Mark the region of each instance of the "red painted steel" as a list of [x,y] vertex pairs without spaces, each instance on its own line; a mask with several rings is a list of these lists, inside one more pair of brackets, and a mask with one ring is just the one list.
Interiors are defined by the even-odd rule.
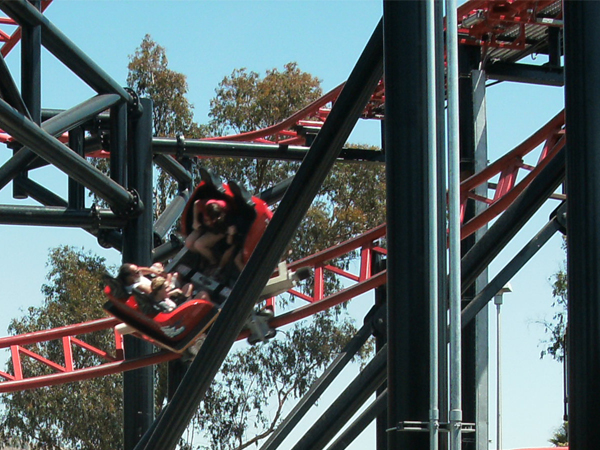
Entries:
[[[10,51],[14,48],[19,41],[21,37],[21,29],[22,28],[18,27],[10,34],[0,30],[0,42],[4,43],[0,49],[0,54],[4,57],[6,57]],[[0,25],[8,25],[15,26],[17,25],[13,19],[6,17],[2,17],[0,20]],[[41,4],[42,13],[52,2],[52,0],[43,0]]]

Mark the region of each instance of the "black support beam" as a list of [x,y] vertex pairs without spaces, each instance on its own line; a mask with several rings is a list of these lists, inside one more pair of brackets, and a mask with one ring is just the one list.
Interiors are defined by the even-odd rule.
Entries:
[[600,26],[600,1],[566,1],[562,3],[564,8],[565,62],[565,81],[566,127],[568,131],[566,191],[568,198],[567,206],[568,290],[568,340],[567,347],[569,418],[569,450],[581,450],[595,448],[600,440],[600,409],[600,332],[600,216],[600,102],[600,90],[597,83],[600,78]]

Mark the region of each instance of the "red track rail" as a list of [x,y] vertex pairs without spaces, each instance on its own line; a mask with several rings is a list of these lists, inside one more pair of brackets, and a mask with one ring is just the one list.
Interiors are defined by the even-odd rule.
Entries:
[[[13,19],[6,17],[0,17],[0,24],[3,28],[7,28],[8,32],[0,29],[0,42],[2,45],[0,48],[0,52],[4,58],[6,57],[10,51],[14,48],[21,38],[21,28]],[[43,0],[41,5],[42,13],[51,4],[52,0]]]
[[[177,354],[161,353],[144,358],[124,361],[123,356],[122,337],[115,331],[115,345],[109,350],[92,347],[78,336],[115,327],[119,323],[113,317],[100,320],[22,335],[0,338],[0,348],[10,348],[14,367],[13,374],[0,372],[0,377],[8,381],[0,382],[0,392],[9,392],[80,380],[117,373],[178,358]],[[379,245],[379,240],[386,235],[386,227],[382,225],[355,238],[290,264],[290,268],[311,267],[314,271],[314,284],[309,295],[293,290],[288,293],[309,303],[274,318],[272,324],[276,327],[286,325],[349,300],[384,284],[386,280],[386,271],[374,274],[371,265],[373,251],[386,255],[386,250]],[[564,116],[562,112],[524,142],[479,173],[461,182],[461,197],[463,204],[470,198],[486,203],[489,208],[462,226],[462,238],[467,236],[487,223],[505,210],[565,143],[564,126]],[[50,361],[26,348],[27,345],[61,339],[65,357],[64,361]],[[72,358],[72,345],[79,346],[103,358],[107,362],[94,367],[75,370]],[[31,378],[24,377],[21,362],[22,357],[32,358],[56,371],[53,375]],[[332,265],[332,260],[356,250],[361,251],[356,274]],[[328,271],[343,277],[351,285],[338,292],[326,296],[324,291],[325,277]],[[497,187],[492,198],[478,196],[473,192],[481,185],[487,186],[495,182]],[[539,152],[537,167],[524,163],[523,159],[538,148]]]

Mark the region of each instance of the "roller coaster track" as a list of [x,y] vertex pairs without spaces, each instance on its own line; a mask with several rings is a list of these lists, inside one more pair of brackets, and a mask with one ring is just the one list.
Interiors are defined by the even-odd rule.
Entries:
[[[122,337],[115,329],[115,343],[110,350],[97,348],[85,342],[80,336],[103,330],[114,329],[120,322],[115,318],[104,318],[99,320],[16,336],[0,338],[0,348],[10,349],[13,368],[12,373],[1,372],[0,392],[11,392],[88,379],[122,372],[175,359],[181,355],[162,351],[146,357],[128,360],[124,360]],[[289,324],[354,298],[384,284],[386,280],[386,272],[373,273],[371,264],[373,253],[387,254],[380,241],[387,234],[384,224],[345,242],[290,264],[290,268],[310,267],[315,271],[310,295],[296,290],[287,291],[290,295],[305,301],[304,305],[273,318],[271,325],[276,328]],[[564,115],[562,111],[522,143],[480,172],[461,182],[461,200],[463,209],[469,199],[484,203],[488,206],[483,212],[462,225],[462,238],[466,237],[485,225],[504,211],[543,169],[565,144]],[[61,341],[64,358],[61,362],[49,360],[26,347],[52,341]],[[74,361],[73,347],[78,347],[96,355],[105,362],[92,367],[78,368]],[[27,357],[54,370],[54,374],[28,378],[22,364],[22,357]],[[333,265],[332,260],[359,250],[358,274]],[[335,293],[325,293],[325,281],[327,272],[347,280],[348,286]],[[524,158],[539,149],[536,165],[524,163]],[[491,197],[484,197],[474,192],[481,186],[494,193]],[[247,335],[242,333],[239,340]]]

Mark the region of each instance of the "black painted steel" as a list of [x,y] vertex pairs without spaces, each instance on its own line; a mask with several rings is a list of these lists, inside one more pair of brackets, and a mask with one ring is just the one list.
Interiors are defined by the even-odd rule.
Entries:
[[[28,118],[38,125],[41,123],[41,30],[39,26],[33,25],[23,25],[21,29],[21,93],[23,101],[26,106],[29,113]],[[28,178],[28,173],[23,171],[15,177],[12,187],[13,189],[13,198],[17,199],[21,199],[25,198],[23,184]],[[42,3],[38,0],[33,0],[31,4],[33,8],[40,9]]]
[[[70,208],[77,209],[81,209],[85,207],[85,191],[84,186],[69,177],[68,188],[68,204]],[[83,127],[77,127],[69,131],[69,146],[73,152],[82,157],[85,157],[84,148],[84,131]]]
[[265,232],[233,289],[230,296],[174,396],[144,449],[172,450],[176,445],[233,343],[241,330],[259,295],[332,166],[382,75],[382,24],[380,23],[369,41],[323,127],[305,158]]
[[568,132],[566,192],[568,196],[567,211],[568,235],[568,311],[569,325],[567,352],[568,356],[569,416],[569,449],[576,450],[596,448],[600,439],[600,411],[598,407],[600,403],[600,312],[600,178],[600,108],[600,91],[597,84],[600,77],[600,27],[600,2],[588,1],[564,1],[564,7],[566,125]]
[[261,448],[261,450],[276,450],[300,421],[342,370],[352,359],[372,334],[372,328],[371,324],[365,324],[350,341],[344,348],[323,374],[315,381],[308,391],[302,398]]
[[61,197],[27,177],[19,178],[19,183],[20,187],[28,196],[46,206],[68,207],[68,202]]
[[[150,366],[124,373],[124,450],[132,450],[152,424],[154,419],[154,367]],[[129,135],[131,140],[127,163],[127,172],[129,187],[139,192],[141,200],[145,205],[152,205],[153,186],[152,171],[152,153],[151,149],[152,133],[152,100],[142,99],[144,113],[132,123]],[[123,230],[123,261],[148,266],[152,264],[151,255],[153,244],[152,224],[153,224],[152,210],[149,206],[137,217],[129,221]],[[153,345],[146,341],[130,336],[125,336],[125,355],[127,360],[153,353]]]
[[[8,205],[0,206],[0,224],[19,225],[36,225],[51,226],[80,227],[87,230],[92,230],[116,228],[123,227],[125,223],[124,219],[115,215],[110,210],[101,210],[89,209],[75,210],[67,208],[66,203],[63,199],[62,201],[66,206],[36,206]],[[43,198],[39,199],[46,201],[51,199]],[[34,183],[30,179],[27,183]],[[48,201],[49,204],[53,203]]]
[[385,389],[379,394],[378,394],[374,402],[366,408],[364,412],[337,438],[326,450],[343,450],[354,441],[375,418],[387,411],[388,393],[387,389]]
[[110,177],[117,183],[123,186],[127,185],[126,170],[128,131],[128,117],[127,104],[123,103],[119,103],[111,107],[110,112],[110,140],[109,144],[110,158]]
[[[42,125],[42,130],[52,136],[58,137],[63,133],[79,126],[91,119],[100,112],[112,106],[115,102],[119,101],[119,97],[113,94],[98,95],[90,99],[45,121]],[[28,148],[22,148],[0,168],[0,189],[5,186],[22,170],[28,167],[37,157],[36,153]],[[19,116],[15,111],[13,115],[15,121],[22,120],[24,123],[27,119]],[[41,132],[38,128],[35,132]]]
[[[230,141],[186,140],[182,151],[180,146],[175,138],[154,138],[153,143],[154,154],[173,154],[180,153],[186,156],[254,158],[261,159],[302,161],[308,151],[308,147],[237,142]],[[381,162],[385,161],[381,151],[353,148],[343,148],[338,157],[342,161],[358,161]]]
[[[383,317],[374,319],[374,326],[375,348],[377,353],[383,348],[387,341],[387,326],[386,328],[387,310],[386,302],[387,298],[387,293],[386,284],[375,288],[375,306],[383,312]],[[376,450],[386,450],[388,445],[387,438],[387,402],[385,410],[376,417]],[[373,273],[378,273],[386,269],[386,261],[382,254],[375,252],[372,257],[372,263]],[[376,394],[378,396],[382,394],[384,390],[387,392],[387,382],[377,389]]]
[[3,56],[0,53],[0,96],[8,102],[15,109],[25,116],[32,118],[26,106]]
[[[21,26],[21,93],[23,100],[29,111],[31,120],[39,125],[41,122],[41,27],[37,24],[25,24]],[[33,0],[30,3],[32,9],[39,11],[41,7],[41,0]]]
[[141,207],[132,194],[110,179],[84,159],[77,155],[55,138],[45,132],[31,121],[25,118],[4,101],[0,99],[0,126],[21,143],[34,150],[37,154],[53,164],[72,178],[85,186],[101,198],[107,201],[113,210],[118,213],[131,214],[138,213]]
[[[429,194],[427,190],[427,154],[429,130],[427,117],[428,81],[426,50],[426,2],[401,2],[389,0],[384,2],[385,77],[386,85],[385,115],[386,119],[385,138],[387,205],[388,282],[387,287],[389,361],[388,366],[388,427],[403,421],[429,421],[429,358],[423,356],[429,354],[429,268],[427,239]],[[392,433],[388,437],[388,449],[408,448],[420,450],[429,449],[428,435],[423,433]]]
[[161,239],[164,238],[169,231],[179,218],[190,196],[190,192],[186,190],[175,196],[154,224],[154,234]]
[[192,176],[190,172],[174,158],[170,156],[166,155],[159,154],[154,157],[154,162],[160,167],[174,178],[177,182],[181,183],[190,184],[192,181]]
[[563,69],[559,67],[542,65],[542,66],[520,63],[495,62],[485,66],[486,74],[490,80],[506,81],[549,86],[564,86],[564,76]]
[[559,229],[560,226],[555,218],[544,226],[540,232],[525,245],[511,260],[469,303],[461,312],[461,323],[463,328],[471,321],[472,321],[479,312],[510,280],[543,246]]
[[276,203],[282,199],[286,191],[289,187],[293,181],[293,177],[291,177],[261,192],[261,193],[257,196],[268,204],[272,205]]
[[1,2],[0,7],[6,14],[23,26],[40,26],[42,31],[42,45],[85,82],[98,93],[116,93],[126,102],[133,104],[132,96],[71,41],[39,11],[25,0],[16,0],[8,2]]
[[536,177],[531,183],[489,229],[482,237],[463,257],[461,263],[461,279],[463,292],[469,287],[479,275],[523,226],[564,180],[565,172],[565,149],[563,148]]
[[385,345],[376,355],[370,363],[366,366],[310,428],[292,449],[297,450],[320,450],[324,448],[367,400],[385,380],[386,376],[387,347]]
[[174,257],[183,247],[183,240],[179,237],[171,234],[171,238],[162,244],[154,248],[152,252],[152,262],[164,262],[168,259]]

